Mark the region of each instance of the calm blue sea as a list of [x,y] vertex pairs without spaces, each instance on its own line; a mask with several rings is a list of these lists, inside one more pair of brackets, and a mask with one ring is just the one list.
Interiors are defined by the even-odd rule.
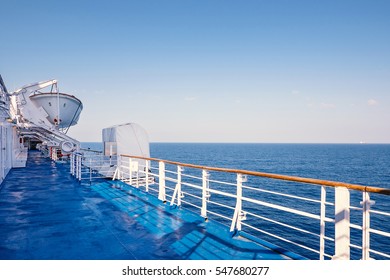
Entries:
[[[200,143],[151,143],[151,157],[201,165],[241,169],[328,180],[380,187],[390,189],[390,144],[232,144]],[[263,179],[254,179],[247,183],[253,186],[260,186],[266,189],[281,191],[286,191],[292,194],[318,197],[320,189],[309,186],[303,190],[292,183],[280,183],[276,184]],[[372,245],[386,248],[381,250],[390,253],[390,240],[372,235]],[[390,211],[390,200],[387,196],[384,200],[373,195],[372,199],[377,200],[376,209]],[[384,220],[381,216],[377,219],[372,218],[372,227],[381,228],[385,225],[385,230],[390,233],[390,220]],[[307,243],[317,247],[318,238],[305,237],[292,231],[286,233],[294,240],[308,238]],[[313,224],[313,220],[306,220],[298,217],[300,221],[296,221],[306,229],[318,230],[319,224]],[[275,215],[275,211],[248,205],[248,210],[261,212],[266,218]],[[361,194],[357,192],[351,194],[351,201],[353,205],[358,207],[361,199]],[[264,227],[276,232],[284,230],[274,225],[260,222],[257,226]],[[101,143],[83,143],[81,147],[101,150]],[[360,214],[351,212],[351,221],[361,225]],[[295,248],[291,249],[314,259],[318,256],[309,252],[305,252]],[[318,214],[318,206],[307,205],[307,211]],[[269,238],[267,240],[289,248],[291,245]],[[285,199],[279,203],[294,208],[294,203]],[[360,250],[352,250],[352,254],[359,260]],[[281,221],[298,219],[295,217],[283,216]],[[332,215],[333,208],[328,206],[327,214]],[[280,200],[280,198],[274,198],[264,195],[263,199],[271,199]],[[334,194],[330,191],[327,199],[331,200]],[[333,227],[329,226],[326,232],[333,232]],[[358,243],[361,236],[357,233],[356,243]],[[221,200],[225,205],[230,203]],[[213,179],[226,179],[219,177]]]

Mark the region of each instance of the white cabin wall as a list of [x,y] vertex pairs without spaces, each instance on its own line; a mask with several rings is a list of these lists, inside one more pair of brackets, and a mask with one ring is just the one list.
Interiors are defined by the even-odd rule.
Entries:
[[13,149],[13,129],[12,125],[6,122],[1,122],[3,123],[0,123],[0,155],[0,183],[3,183],[2,182],[12,167]]

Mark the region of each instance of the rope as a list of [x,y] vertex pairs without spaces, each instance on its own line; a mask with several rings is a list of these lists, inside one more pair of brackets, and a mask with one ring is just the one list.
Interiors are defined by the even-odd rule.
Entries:
[[75,118],[80,107],[81,106],[81,102],[80,102],[78,107],[69,125],[65,133],[66,135],[72,123]]

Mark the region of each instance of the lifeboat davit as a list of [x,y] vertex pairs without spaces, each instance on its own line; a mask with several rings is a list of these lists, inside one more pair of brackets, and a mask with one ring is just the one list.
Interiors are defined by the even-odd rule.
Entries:
[[66,128],[74,125],[78,122],[81,112],[83,108],[82,102],[77,98],[75,96],[63,93],[55,93],[51,92],[47,93],[43,93],[39,92],[30,96],[30,99],[38,109],[42,107],[48,116],[47,118],[51,123],[59,128]]

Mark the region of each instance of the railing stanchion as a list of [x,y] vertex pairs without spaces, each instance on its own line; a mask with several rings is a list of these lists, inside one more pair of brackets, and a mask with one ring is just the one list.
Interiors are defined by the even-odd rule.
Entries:
[[371,205],[375,205],[375,202],[370,200],[370,196],[368,192],[363,192],[363,199],[361,203],[363,209],[361,210],[363,211],[362,216],[362,259],[365,260],[369,260],[370,258],[370,211]]
[[89,158],[89,179],[91,185],[92,179],[92,158]]
[[242,190],[243,182],[246,182],[247,180],[246,176],[242,174],[238,173],[237,174],[236,197],[236,203],[235,210],[233,216],[232,223],[230,228],[230,232],[234,232],[235,230],[240,231],[241,229],[241,221],[245,219],[245,215],[243,211],[242,210]]
[[76,177],[80,182],[81,180],[81,171],[82,159],[82,155],[78,153],[74,156],[76,156]]
[[73,151],[70,155],[70,172],[73,177],[74,175],[74,155]]
[[166,201],[165,184],[165,163],[162,161],[160,161],[159,164],[159,192],[158,196],[159,200],[163,201],[164,202]]
[[132,185],[132,158],[129,158],[129,163],[128,167],[129,173],[129,184]]
[[326,208],[326,190],[325,186],[321,186],[321,197],[320,216],[320,260],[324,260],[325,246],[325,228]]
[[139,188],[139,165],[138,161],[135,161],[131,164],[133,165],[133,170],[135,170],[136,174],[136,188]]
[[145,163],[145,188],[146,192],[149,192],[149,163],[150,165],[149,160],[146,160]]
[[209,189],[209,177],[210,175],[208,171],[204,169],[202,171],[202,199],[201,216],[207,219],[207,201],[210,196]]
[[332,259],[344,259],[349,260],[350,258],[350,204],[350,194],[348,189],[344,187],[336,187],[335,190],[335,254]]
[[178,165],[177,168],[177,183],[172,196],[171,203],[169,204],[173,205],[176,197],[177,201],[177,204],[175,204],[179,206],[181,205],[181,201],[182,195],[181,189],[182,171],[184,170],[183,167],[182,167]]

